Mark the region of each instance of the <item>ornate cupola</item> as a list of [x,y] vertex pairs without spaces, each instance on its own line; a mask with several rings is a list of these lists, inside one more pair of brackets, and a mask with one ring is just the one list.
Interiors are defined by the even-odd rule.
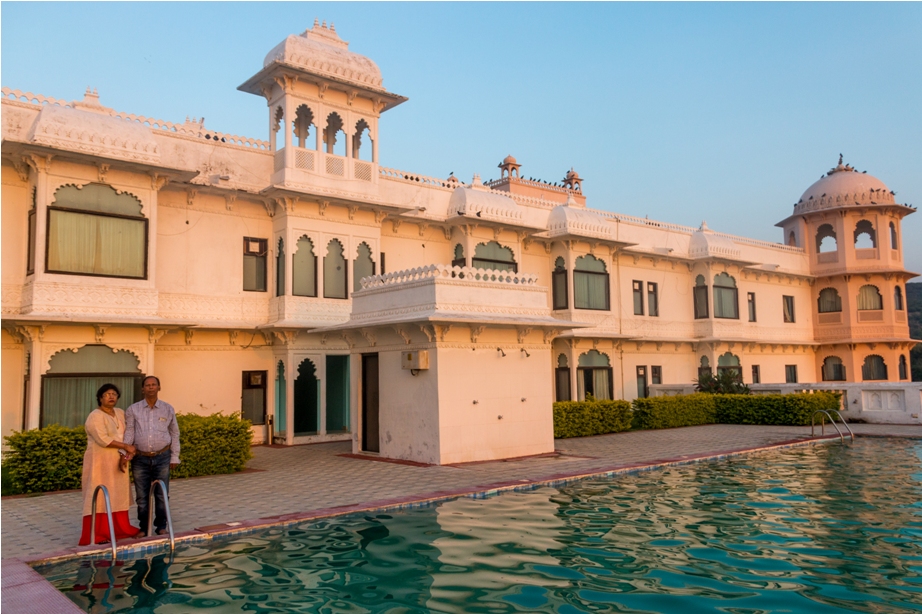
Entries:
[[514,178],[519,178],[519,170],[521,166],[512,155],[508,155],[498,166],[501,171],[501,179],[516,177]]
[[340,38],[334,26],[315,20],[314,25],[299,35],[290,35],[267,54],[261,70],[240,86],[239,90],[265,97],[269,109],[270,147],[275,153],[273,184],[290,183],[308,184],[320,177],[357,181],[357,187],[377,181],[378,145],[378,123],[381,113],[404,102],[408,98],[386,91],[380,70],[372,60],[349,50],[349,43]]
[[581,184],[583,179],[579,177],[578,173],[571,167],[571,168],[566,174],[563,180],[563,185],[567,188],[581,193]]

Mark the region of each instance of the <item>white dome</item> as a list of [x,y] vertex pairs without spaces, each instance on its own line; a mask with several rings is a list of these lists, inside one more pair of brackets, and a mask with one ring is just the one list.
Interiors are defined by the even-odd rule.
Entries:
[[842,163],[841,157],[839,164],[805,191],[795,206],[795,213],[812,210],[849,205],[888,204],[894,202],[894,196],[886,185],[876,177],[856,171],[853,167]]
[[584,209],[576,209],[565,205],[561,205],[554,208],[548,216],[548,229],[550,238],[566,235],[571,235],[595,238],[608,240],[612,238],[612,228],[605,218]]
[[383,81],[380,70],[374,62],[366,57],[348,50],[348,43],[340,38],[332,25],[328,28],[320,25],[315,21],[314,27],[299,35],[291,35],[269,52],[264,61],[264,67],[277,63],[295,66],[317,74],[360,85],[364,87],[383,90]]
[[701,227],[691,235],[689,245],[689,257],[695,259],[714,257],[728,259],[739,259],[741,256],[741,250],[730,238],[715,233],[709,229],[703,221]]
[[[449,204],[449,216],[467,216],[497,222],[521,224],[524,217],[522,209],[511,199],[494,192],[488,188],[482,187],[458,187],[452,193]],[[479,179],[475,178],[474,186],[479,185]]]

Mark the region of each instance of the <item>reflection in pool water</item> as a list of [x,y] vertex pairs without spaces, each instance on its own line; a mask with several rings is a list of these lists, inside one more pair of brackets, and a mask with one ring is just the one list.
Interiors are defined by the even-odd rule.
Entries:
[[234,540],[180,548],[171,564],[165,556],[120,562],[113,568],[104,561],[76,561],[38,569],[87,612],[378,612],[709,612],[922,612],[922,441],[859,439],[855,444],[801,447],[671,468],[478,499],[458,499],[427,508],[390,513],[337,518],[245,536]]

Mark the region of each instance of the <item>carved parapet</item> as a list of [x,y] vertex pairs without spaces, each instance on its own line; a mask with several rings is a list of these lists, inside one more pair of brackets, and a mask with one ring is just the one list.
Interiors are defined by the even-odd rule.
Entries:
[[460,283],[481,283],[515,285],[521,287],[536,286],[538,281],[538,275],[529,273],[517,273],[487,269],[434,264],[390,273],[362,278],[361,283],[362,290],[400,285],[430,279],[437,279],[450,280]]

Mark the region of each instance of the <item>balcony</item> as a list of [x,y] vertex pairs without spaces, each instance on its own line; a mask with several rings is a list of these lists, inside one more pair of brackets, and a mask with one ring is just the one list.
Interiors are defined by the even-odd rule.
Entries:
[[293,146],[293,158],[291,167],[286,167],[286,148],[277,150],[274,155],[274,172],[282,175],[273,179],[277,181],[294,181],[298,183],[305,183],[310,182],[312,177],[324,176],[347,179],[352,179],[370,184],[376,182],[377,167],[375,163]]

